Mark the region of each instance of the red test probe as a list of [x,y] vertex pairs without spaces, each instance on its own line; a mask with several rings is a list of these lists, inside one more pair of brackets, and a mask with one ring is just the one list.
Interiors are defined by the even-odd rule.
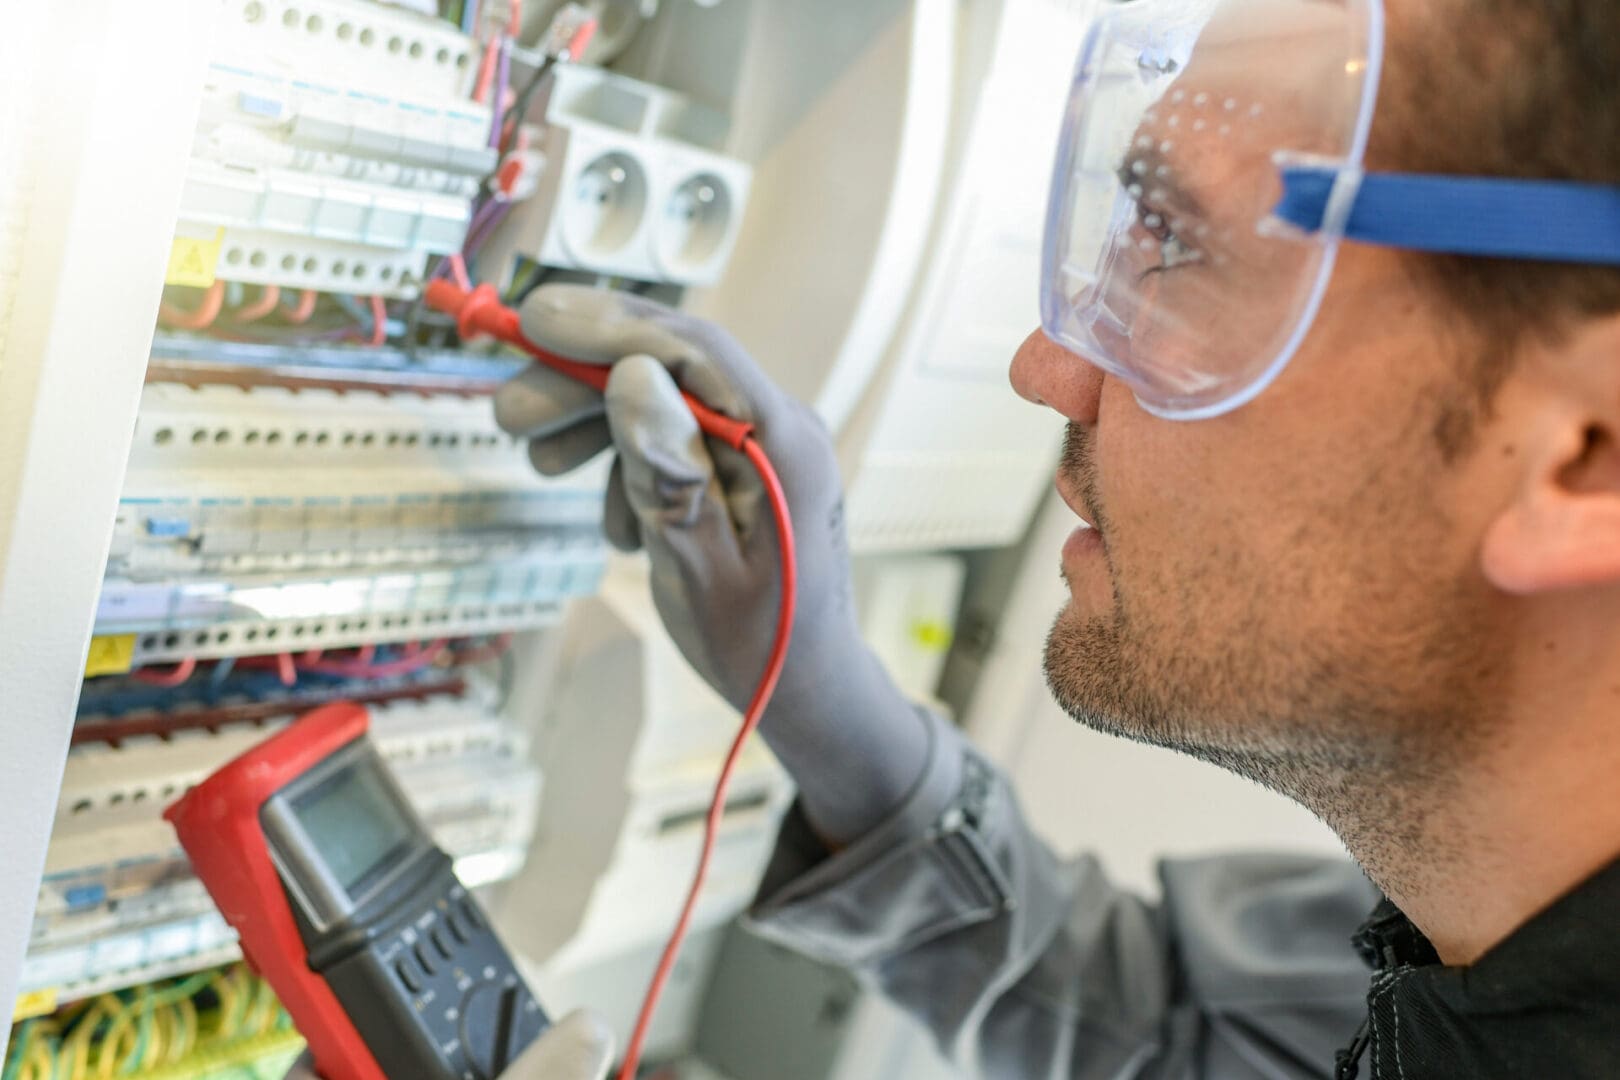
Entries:
[[[686,900],[651,981],[618,1075],[619,1080],[634,1080],[649,1026],[686,934],[710,866],[733,774],[746,739],[755,731],[776,687],[788,650],[796,602],[796,553],[790,512],[782,485],[769,459],[753,435],[752,425],[720,414],[691,395],[683,394],[702,432],[744,453],[761,477],[770,503],[778,536],[782,586],[776,630],[767,664],[720,772],[708,812],[701,855]],[[540,348],[523,335],[518,313],[502,304],[494,287],[485,283],[469,291],[450,281],[436,280],[426,285],[425,300],[431,308],[454,316],[463,341],[485,334],[522,350],[551,369],[604,392],[611,367],[578,362]]]

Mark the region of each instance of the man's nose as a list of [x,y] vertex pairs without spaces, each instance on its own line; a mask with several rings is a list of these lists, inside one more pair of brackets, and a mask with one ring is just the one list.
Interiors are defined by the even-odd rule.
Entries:
[[1074,423],[1088,427],[1096,423],[1103,377],[1101,370],[1053,342],[1038,328],[1026,338],[1017,351],[1011,364],[1010,377],[1015,391],[1026,400],[1052,408]]

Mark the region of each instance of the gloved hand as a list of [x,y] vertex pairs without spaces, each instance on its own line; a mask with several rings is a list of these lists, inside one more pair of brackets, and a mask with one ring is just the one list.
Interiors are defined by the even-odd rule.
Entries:
[[496,395],[496,418],[507,432],[530,440],[530,460],[543,475],[570,471],[611,446],[617,450],[607,493],[604,530],[620,550],[647,549],[656,606],[674,641],[694,668],[735,707],[744,709],[763,672],[774,634],[781,582],[775,525],[758,475],[742,453],[703,436],[680,395],[683,389],[725,415],[751,422],[788,495],[797,543],[799,590],[792,645],[773,701],[762,720],[761,733],[798,782],[805,814],[823,838],[838,845],[865,833],[900,802],[926,768],[928,729],[860,639],[853,605],[840,480],[829,435],[811,410],[778,390],[724,330],[643,298],[580,286],[556,285],[536,289],[521,307],[523,332],[534,343],[575,360],[614,366],[604,396],[536,363]]
[[[576,1011],[551,1027],[501,1073],[502,1080],[604,1080],[613,1061],[614,1039],[612,1032],[597,1018],[583,1011]],[[320,1080],[307,1053],[286,1075],[285,1080]]]

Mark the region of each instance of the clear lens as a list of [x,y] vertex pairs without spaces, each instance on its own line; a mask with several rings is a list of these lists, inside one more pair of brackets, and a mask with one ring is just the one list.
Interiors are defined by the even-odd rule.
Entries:
[[1187,418],[1222,413],[1252,398],[1286,365],[1308,330],[1332,269],[1332,242],[1266,227],[1282,190],[1275,159],[1284,154],[1359,166],[1370,121],[1381,45],[1378,0],[1141,0],[1110,11],[1095,22],[1082,49],[1059,153],[1047,228],[1043,291],[1043,324],[1048,336],[1130,384],[1145,407],[1163,415]]

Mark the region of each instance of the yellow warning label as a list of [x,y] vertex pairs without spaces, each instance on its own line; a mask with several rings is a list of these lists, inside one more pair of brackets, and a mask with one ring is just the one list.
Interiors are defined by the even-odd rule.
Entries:
[[136,641],[136,634],[96,636],[92,639],[86,661],[85,676],[94,676],[127,673],[131,667]]
[[32,1018],[47,1015],[57,1009],[58,994],[55,988],[30,991],[19,995],[15,1004],[13,1016],[13,1023]]
[[165,280],[165,284],[200,287],[208,287],[214,283],[217,265],[224,236],[224,228],[216,228],[210,233],[200,233],[183,227],[173,240]]

